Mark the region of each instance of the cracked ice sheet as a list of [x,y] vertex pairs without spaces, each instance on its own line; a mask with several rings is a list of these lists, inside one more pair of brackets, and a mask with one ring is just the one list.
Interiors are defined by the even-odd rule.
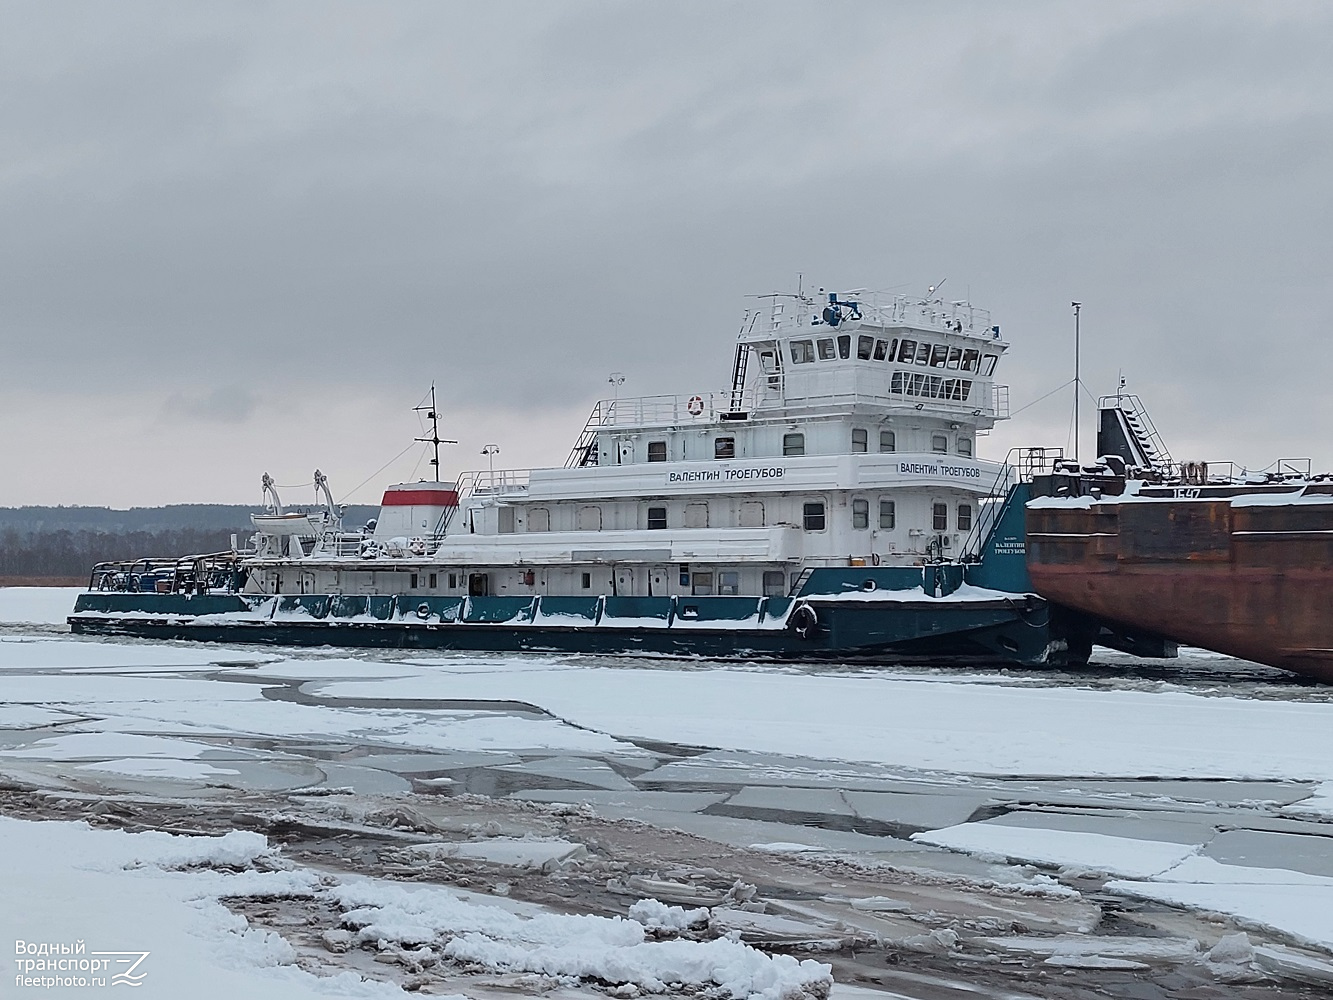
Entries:
[[30,670],[36,668],[143,668],[147,670],[159,670],[165,667],[183,670],[216,669],[218,662],[230,659],[267,660],[276,658],[266,653],[247,656],[235,650],[191,644],[173,644],[158,642],[13,635],[0,636],[0,670]]
[[508,670],[487,673],[453,672],[446,663],[400,680],[333,682],[318,693],[335,697],[520,699],[570,721],[616,735],[728,749],[884,763],[913,768],[989,775],[1333,780],[1333,759],[1327,752],[1327,734],[1333,727],[1333,704],[1200,696],[1176,691],[1124,691],[1009,686],[998,679],[992,683],[800,674],[719,669],[552,669],[514,657]]
[[1126,838],[1087,832],[1009,826],[979,822],[911,835],[913,841],[977,855],[1002,857],[1020,862],[1086,869],[1134,879],[1149,878],[1171,869],[1198,850],[1198,845]]
[[1137,898],[1149,899],[1197,910],[1222,912],[1277,931],[1326,950],[1333,949],[1333,878],[1280,869],[1260,868],[1224,864],[1207,857],[1194,856],[1150,880],[1119,880],[1106,883],[1105,890]]

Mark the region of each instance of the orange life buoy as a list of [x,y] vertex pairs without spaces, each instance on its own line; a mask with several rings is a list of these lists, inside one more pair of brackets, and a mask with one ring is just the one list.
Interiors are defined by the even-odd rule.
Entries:
[[695,395],[690,398],[687,405],[688,412],[693,416],[697,416],[703,413],[704,406],[704,402],[701,396]]

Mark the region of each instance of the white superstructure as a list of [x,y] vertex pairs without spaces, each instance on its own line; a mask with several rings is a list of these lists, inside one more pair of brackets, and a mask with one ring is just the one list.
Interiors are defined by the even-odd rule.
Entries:
[[308,539],[300,557],[261,555],[250,559],[249,590],[270,593],[562,596],[785,595],[810,567],[915,565],[959,556],[981,513],[981,498],[1003,491],[1001,464],[976,458],[977,437],[1007,415],[1007,388],[992,381],[996,365],[1008,346],[987,313],[964,302],[822,293],[772,297],[768,308],[748,318],[738,339],[731,390],[599,401],[564,468],[467,472],[456,484],[424,483],[391,487],[371,538],[334,534]]

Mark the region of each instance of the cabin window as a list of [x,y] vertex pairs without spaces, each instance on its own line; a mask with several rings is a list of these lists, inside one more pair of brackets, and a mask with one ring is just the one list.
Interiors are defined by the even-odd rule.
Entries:
[[948,347],[942,344],[938,344],[933,347],[930,362],[931,367],[944,367],[946,363],[949,351]]
[[515,510],[511,507],[501,507],[498,511],[498,529],[499,533],[513,533],[515,530]]
[[912,363],[914,359],[916,351],[917,343],[912,340],[904,339],[900,342],[900,346],[897,359],[899,363],[908,364]]
[[879,503],[879,528],[883,530],[894,530],[896,526],[896,501],[881,499]]
[[839,357],[845,360],[850,357],[851,341],[850,335],[841,335],[836,338],[837,342]]
[[857,357],[861,360],[870,360],[874,346],[874,338],[865,336],[859,336],[857,340]]
[[915,361],[916,365],[924,365],[928,364],[931,353],[931,344],[922,342],[917,345],[917,351]]
[[873,359],[877,361],[885,361],[889,354],[889,343],[883,340],[876,340],[874,344],[873,355]]
[[808,502],[803,505],[803,525],[805,531],[821,531],[825,529],[825,506],[823,502]]
[[762,351],[759,355],[762,369],[766,373],[773,373],[776,369],[776,354],[772,351]]
[[947,531],[948,527],[948,506],[944,503],[933,503],[933,530],[940,532]]
[[909,395],[922,395],[927,376],[920,374],[912,374],[910,377],[910,383],[907,390]]
[[602,526],[602,512],[600,506],[584,506],[579,508],[578,515],[578,530],[585,531],[600,531]]
[[488,574],[480,573],[473,573],[469,577],[468,593],[470,597],[485,597],[489,596],[489,579]]
[[947,363],[947,367],[953,370],[957,370],[960,365],[962,354],[962,349],[958,347],[952,347],[949,351],[949,355]]
[[803,433],[796,432],[784,434],[783,439],[783,456],[803,456],[805,453],[805,442]]
[[663,506],[647,508],[647,528],[652,530],[667,529],[667,508]]
[[582,589],[591,589],[591,572],[583,572],[581,575],[581,585]]
[[869,528],[869,501],[864,499],[854,499],[852,503],[852,528],[860,530]]
[[904,391],[904,373],[900,371],[893,371],[891,379],[891,392],[895,394],[902,394]]
[[696,502],[686,504],[684,512],[684,527],[689,528],[708,528],[708,507],[707,503]]
[[947,453],[948,449],[948,440],[946,435],[942,434],[933,434],[931,438],[931,447],[933,452],[940,453]]
[[693,595],[707,596],[713,594],[713,572],[694,572],[691,577],[691,591]]
[[941,389],[942,381],[941,377],[932,375],[928,377],[927,388],[926,394],[931,398],[939,398],[941,394]]
[[959,504],[957,510],[957,527],[960,532],[966,532],[971,530],[972,526],[972,508],[970,504]]
[[448,588],[452,589],[456,589],[458,585],[457,574],[455,573],[449,573],[447,578],[448,580]]
[[997,355],[988,354],[983,357],[981,371],[982,375],[988,377],[992,375],[998,359]]
[[822,338],[817,341],[819,360],[834,360],[836,357],[836,352],[834,342],[832,338]]
[[957,453],[961,456],[971,457],[973,453],[973,447],[971,439],[960,437],[957,442]]
[[409,589],[418,589],[418,574],[412,573],[410,576]]
[[851,432],[851,451],[854,453],[864,453],[868,451],[868,431],[863,428],[853,428]]
[[667,462],[667,442],[663,440],[657,441],[649,441],[647,447],[647,461],[651,463],[654,462]]
[[762,579],[763,583],[762,589],[764,597],[780,597],[784,595],[785,585],[784,573],[780,570],[775,571],[764,571]]
[[740,527],[763,527],[765,515],[763,501],[744,501],[740,504],[739,515]]
[[808,340],[791,341],[790,350],[793,364],[800,364],[813,362],[815,359],[814,346],[812,341]]
[[978,370],[980,354],[976,349],[967,349],[963,351],[962,362],[962,370],[970,372],[974,372]]
[[428,587],[433,590],[437,588],[438,582],[438,573],[430,573],[428,577]]
[[528,510],[527,527],[527,532],[545,532],[550,530],[550,509],[542,507],[535,507]]
[[727,459],[735,457],[735,437],[719,437],[714,439],[714,459]]
[[734,596],[739,593],[739,573],[733,571],[729,572],[720,572],[718,575],[718,595]]
[[896,433],[892,430],[881,430],[879,436],[879,451],[883,453],[896,451]]

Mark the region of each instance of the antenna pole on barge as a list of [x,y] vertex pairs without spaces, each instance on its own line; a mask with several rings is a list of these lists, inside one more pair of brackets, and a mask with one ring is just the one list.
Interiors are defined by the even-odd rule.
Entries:
[[1081,384],[1080,369],[1080,317],[1081,303],[1074,300],[1071,304],[1074,311],[1075,323],[1075,386],[1073,443],[1074,459],[1075,463],[1079,463],[1079,412]]
[[430,389],[430,403],[428,407],[420,405],[412,409],[418,412],[424,411],[431,424],[431,437],[415,437],[415,441],[432,444],[433,448],[433,455],[430,463],[434,468],[433,482],[440,482],[439,455],[439,447],[440,443],[449,444],[457,444],[457,440],[439,439],[438,434],[438,413],[436,405],[435,385],[432,381]]

